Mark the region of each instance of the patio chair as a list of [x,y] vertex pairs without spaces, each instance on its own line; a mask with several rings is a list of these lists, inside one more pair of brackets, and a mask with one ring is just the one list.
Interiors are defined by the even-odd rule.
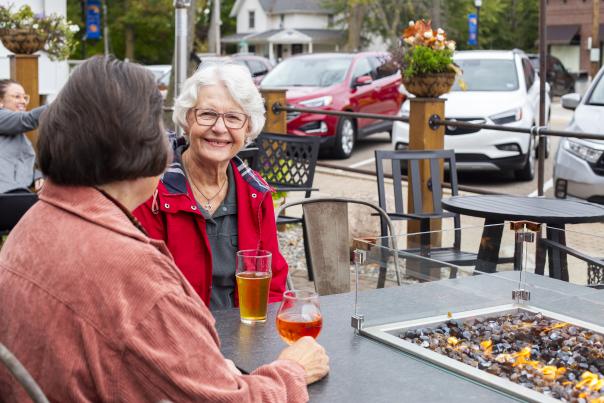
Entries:
[[37,202],[38,198],[37,194],[28,192],[26,193],[10,193],[0,194],[0,247],[2,244],[2,236],[7,234],[17,223],[30,207]]
[[[391,220],[418,220],[420,224],[420,247],[416,249],[409,249],[404,252],[423,255],[428,255],[431,259],[459,266],[468,266],[475,265],[477,258],[477,253],[465,252],[460,249],[461,243],[460,214],[443,211],[441,203],[443,188],[440,167],[440,161],[449,165],[451,191],[452,195],[458,195],[458,188],[455,157],[454,150],[396,151],[375,150],[375,157],[379,204],[382,209],[386,211]],[[455,228],[453,245],[444,247],[430,247],[430,241],[431,219],[453,218]],[[420,179],[420,164],[427,162],[429,168],[428,172],[427,185],[431,192],[431,199],[433,206],[433,211],[425,211],[421,193],[422,183]],[[391,165],[393,181],[394,208],[388,206],[384,167],[387,162]],[[411,178],[409,191],[413,193],[413,207],[405,209],[402,169],[406,166],[409,179]],[[387,229],[382,224],[382,236]],[[457,273],[452,269],[451,278]]]
[[[25,390],[34,403],[48,403],[49,401],[39,386],[35,381],[27,370],[22,364],[10,351],[7,347],[0,343],[0,363],[5,366],[8,371],[12,374],[17,381]],[[0,401],[2,401],[2,396],[0,396]]]
[[[310,198],[312,191],[319,190],[313,187],[313,183],[320,145],[320,136],[302,136],[265,133],[261,133],[255,141],[258,151],[253,160],[252,168],[259,173],[273,187],[280,192],[303,192],[305,198]],[[277,224],[301,224],[304,232],[306,232],[303,217],[288,216],[283,213],[276,217]],[[309,267],[309,279],[312,280],[312,266],[308,254],[307,237],[305,234],[305,250],[307,263]]]
[[[348,218],[348,204],[364,205],[370,208],[380,216],[388,229],[390,234],[394,235],[392,223],[385,212],[375,204],[361,200],[346,198],[310,198],[281,205],[276,213],[277,217],[284,209],[299,205],[303,208],[304,219],[308,237],[309,260],[311,261],[314,272],[314,283],[316,291],[321,295],[326,295],[349,292],[351,288],[350,271],[350,238]],[[383,288],[386,280],[386,267],[381,267],[377,283],[377,288]],[[394,259],[397,285],[400,285],[398,259]],[[293,288],[293,282],[288,272],[287,285],[289,290]],[[395,244],[395,237],[391,239]]]

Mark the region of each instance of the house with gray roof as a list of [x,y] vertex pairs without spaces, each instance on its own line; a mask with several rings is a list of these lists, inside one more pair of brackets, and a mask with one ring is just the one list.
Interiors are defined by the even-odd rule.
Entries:
[[230,44],[236,44],[240,52],[250,52],[267,57],[273,61],[277,61],[299,53],[327,52],[338,51],[344,45],[346,38],[344,30],[334,27],[334,11],[324,7],[321,0],[236,0],[229,16],[237,19],[237,29],[236,34],[223,37],[221,42],[225,45]]

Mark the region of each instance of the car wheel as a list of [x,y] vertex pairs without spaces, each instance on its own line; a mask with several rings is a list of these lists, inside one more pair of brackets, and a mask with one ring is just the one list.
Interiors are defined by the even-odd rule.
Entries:
[[350,157],[354,148],[356,137],[356,128],[353,120],[347,117],[340,117],[338,124],[335,139],[335,143],[332,150],[332,154],[334,158],[345,159]]
[[528,149],[527,156],[526,160],[522,168],[514,171],[515,177],[517,180],[524,181],[530,181],[534,179],[535,173],[535,162],[532,138],[531,136]]

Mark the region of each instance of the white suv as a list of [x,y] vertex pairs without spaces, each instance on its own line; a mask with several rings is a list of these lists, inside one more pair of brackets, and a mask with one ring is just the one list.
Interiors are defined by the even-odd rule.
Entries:
[[[447,100],[445,104],[445,114],[447,118],[474,123],[504,125],[512,127],[529,127],[537,123],[539,118],[539,78],[528,58],[521,50],[509,51],[466,51],[456,52],[454,56],[455,63],[463,69],[463,79],[468,87],[465,91],[461,89],[457,80],[450,93],[443,95]],[[533,180],[535,170],[536,142],[534,136],[524,133],[446,127],[445,131],[444,148],[455,150],[458,169],[466,169],[512,171],[518,180]],[[405,149],[409,142],[409,124],[396,121],[393,126],[392,141],[395,149]],[[546,121],[549,121],[550,98],[548,86],[546,101]],[[409,115],[409,101],[405,101],[401,108],[402,115]]]

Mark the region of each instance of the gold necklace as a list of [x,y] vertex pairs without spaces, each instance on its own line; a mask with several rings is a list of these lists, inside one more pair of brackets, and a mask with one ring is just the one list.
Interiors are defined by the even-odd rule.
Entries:
[[[193,178],[191,176],[189,181],[193,186],[206,200],[206,202],[202,204],[202,207],[207,211],[211,211],[213,208],[212,200],[214,199],[220,194],[228,180],[228,175],[223,182],[219,189],[212,197],[208,198],[197,186],[194,182]],[[184,167],[185,168],[185,172],[186,174],[187,170],[185,167],[184,161],[183,159],[183,169]]]

